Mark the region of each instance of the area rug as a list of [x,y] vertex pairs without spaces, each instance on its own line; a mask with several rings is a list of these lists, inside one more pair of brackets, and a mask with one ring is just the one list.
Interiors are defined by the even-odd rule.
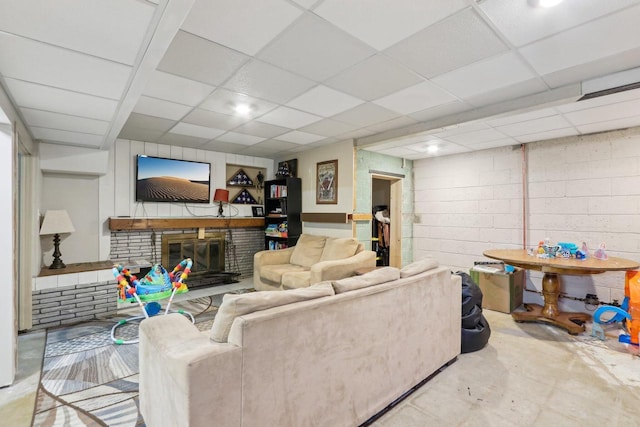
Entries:
[[[33,422],[33,426],[51,427],[60,426],[70,427],[81,426],[145,426],[138,408],[138,344],[115,345],[111,338],[111,329],[119,320],[141,314],[141,310],[132,308],[119,312],[117,316],[64,327],[47,329],[44,357]],[[203,331],[210,329],[222,299],[221,295],[198,298],[172,304],[172,310],[184,310],[194,315],[197,328]],[[133,341],[138,335],[138,320],[118,326],[116,338]],[[254,289],[242,289],[231,292],[238,293],[250,292]]]

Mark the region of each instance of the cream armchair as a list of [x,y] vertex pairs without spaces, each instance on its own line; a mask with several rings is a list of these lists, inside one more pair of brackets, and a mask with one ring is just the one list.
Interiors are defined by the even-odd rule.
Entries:
[[256,290],[274,290],[300,288],[327,280],[338,280],[355,275],[356,270],[366,268],[373,268],[376,264],[376,255],[374,251],[366,251],[361,243],[352,238],[335,238],[304,234],[299,239],[296,246],[281,250],[271,251],[262,251],[255,254],[254,259],[254,286]]

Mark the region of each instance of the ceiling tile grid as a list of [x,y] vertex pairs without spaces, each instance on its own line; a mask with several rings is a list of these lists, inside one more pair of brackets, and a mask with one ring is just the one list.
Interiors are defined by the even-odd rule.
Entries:
[[[67,0],[54,6],[45,0],[10,1],[0,15],[0,82],[19,111],[34,139],[66,144],[108,149],[107,132],[120,131],[120,137],[187,147],[275,158],[346,139],[356,139],[358,147],[413,159],[640,125],[640,90],[630,90],[576,103],[579,95],[561,98],[554,90],[597,78],[604,89],[618,83],[608,75],[640,67],[640,0],[566,0],[554,9],[533,8],[528,0],[452,0],[445,2],[402,0],[265,0],[260,2],[196,0],[190,8],[178,12],[162,2],[131,0]],[[559,98],[551,108],[544,102],[545,96]],[[437,154],[426,150],[434,144],[440,146]],[[153,44],[164,36],[165,44]]]

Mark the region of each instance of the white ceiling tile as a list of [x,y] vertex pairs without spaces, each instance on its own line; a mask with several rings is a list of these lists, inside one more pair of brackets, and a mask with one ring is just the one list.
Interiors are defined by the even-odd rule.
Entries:
[[236,132],[267,138],[274,138],[291,130],[288,128],[282,127],[264,123],[261,123],[257,121],[252,121],[245,124],[234,129],[235,133]]
[[370,57],[324,82],[326,85],[342,91],[362,99],[370,101],[388,95],[397,91],[421,82],[422,78],[388,58],[380,54]]
[[506,135],[494,129],[486,129],[472,132],[455,135],[447,136],[445,140],[455,143],[464,145],[468,145],[478,143],[491,141],[495,140],[504,139]]
[[322,81],[333,76],[376,52],[372,48],[336,28],[314,15],[306,13],[284,32],[257,55],[260,59],[316,81]]
[[467,6],[467,2],[463,0],[434,1],[395,0],[391,6],[387,0],[326,0],[314,9],[315,13],[379,50],[384,49],[414,33],[446,17]]
[[135,112],[147,115],[170,119],[179,120],[191,111],[192,107],[167,101],[145,96],[141,96],[138,101],[133,110]]
[[184,117],[183,121],[187,123],[219,129],[228,130],[232,129],[248,121],[245,117],[226,115],[202,109],[195,109],[186,116]]
[[282,0],[261,0],[257,2],[230,0],[196,0],[181,29],[250,55],[254,55],[272,39],[303,13],[300,9]]
[[252,60],[238,71],[229,81],[224,84],[225,87],[234,91],[246,94],[277,103],[284,103],[297,96],[314,86],[314,82],[260,61]]
[[514,138],[517,142],[525,143],[537,141],[541,141],[551,139],[571,136],[580,134],[575,128],[571,127],[566,127],[568,128],[557,129],[541,132],[537,132],[524,135],[516,136]]
[[283,141],[276,139],[271,139],[266,141],[260,142],[252,147],[257,147],[270,150],[272,152],[277,152],[286,150],[298,147],[299,144]]
[[306,9],[311,9],[312,6],[322,0],[291,0],[293,1],[297,4]]
[[496,127],[497,130],[509,136],[514,137],[531,134],[560,129],[570,128],[572,124],[559,115],[554,115],[552,116],[544,117]]
[[143,92],[144,95],[191,106],[196,106],[214,90],[215,86],[209,85],[160,71],[156,70],[151,76]]
[[368,128],[377,132],[381,132],[389,130],[403,127],[411,125],[417,123],[417,121],[407,116],[402,116],[397,118],[375,124],[367,125]]
[[287,103],[287,106],[325,117],[329,117],[352,108],[363,103],[365,101],[327,87],[322,85],[318,85],[312,89]]
[[637,24],[640,19],[640,5],[563,32],[554,36],[535,42],[520,49],[520,52],[539,74],[546,74],[606,57],[632,49],[637,48],[640,31]]
[[577,126],[606,121],[636,116],[640,116],[640,99],[635,100],[606,105],[583,110],[566,113],[563,116],[573,124]]
[[130,66],[121,64],[16,36],[0,32],[0,63],[2,67],[1,71],[4,76],[88,94],[114,99],[120,99],[132,70]]
[[494,127],[504,126],[516,123],[528,121],[556,115],[559,113],[552,107],[550,108],[536,109],[518,114],[512,112],[496,116],[493,118],[489,118],[485,121],[489,126]]
[[282,106],[260,117],[257,121],[274,125],[295,129],[302,127],[322,119],[322,117],[300,111],[283,106]]
[[451,102],[456,100],[456,98],[439,87],[428,81],[426,81],[401,90],[395,93],[374,101],[374,103],[402,114],[408,114]]
[[468,8],[415,34],[386,50],[385,53],[394,58],[425,77],[430,78],[506,51],[508,48],[500,39],[475,12],[472,8]]
[[492,0],[479,3],[481,9],[510,42],[517,46],[523,45],[568,29],[618,10],[637,4],[637,0],[622,0],[610,1],[592,0],[566,1],[552,8],[532,8],[527,1],[499,0]]
[[230,143],[246,145],[252,145],[265,140],[265,138],[244,134],[233,132],[228,132],[223,135],[217,138],[217,141],[227,142]]
[[291,142],[299,144],[307,144],[319,141],[324,139],[327,137],[298,131],[293,131],[279,136],[278,135],[278,139],[284,141]]
[[171,133],[191,136],[199,138],[203,138],[209,140],[215,138],[226,132],[223,130],[207,127],[191,124],[183,122],[180,122],[173,127],[169,132]]
[[242,104],[248,105],[251,109],[247,114],[240,115],[248,119],[254,118],[274,109],[277,105],[273,103],[256,98],[240,93],[225,89],[219,88],[206,99],[199,107],[200,108],[224,114],[233,115],[239,115],[235,110],[235,106]]
[[41,140],[48,141],[62,142],[77,145],[96,147],[100,146],[103,140],[103,136],[99,135],[89,134],[56,129],[42,128],[33,126],[29,128],[33,134],[34,138]]
[[27,1],[4,1],[0,15],[0,30],[85,53],[129,65],[133,65],[156,7],[146,2],[126,0],[93,1],[88,5],[86,0],[67,0],[63,2],[53,2],[46,0],[31,0]]
[[355,139],[360,138],[374,134],[376,132],[372,130],[364,128],[360,129],[348,132],[344,134],[337,135],[336,138],[340,140]]
[[398,117],[399,114],[375,104],[371,103],[366,103],[344,112],[332,117],[332,119],[361,127],[364,127],[369,125],[387,121]]
[[207,138],[202,138],[190,136],[182,134],[168,133],[162,135],[157,141],[159,143],[169,145],[174,145],[182,147],[197,148],[201,147],[211,139]]
[[498,88],[491,91],[472,96],[465,99],[466,103],[474,107],[481,107],[520,98],[526,96],[547,91],[549,89],[541,79],[537,78],[534,78],[519,82],[503,87]]
[[510,52],[505,54],[499,55],[486,60],[480,61],[475,63],[436,77],[432,81],[451,92],[455,95],[463,99],[484,93],[530,79],[534,77],[533,73],[514,53]]
[[78,132],[99,135],[105,135],[109,127],[109,121],[98,120],[46,111],[25,108],[21,108],[21,112],[27,124],[31,126]]
[[584,134],[600,132],[618,129],[623,129],[633,127],[640,126],[640,114],[632,117],[623,118],[607,121],[603,121],[596,123],[590,123],[582,125],[576,126],[580,133]]
[[416,154],[416,150],[411,150],[405,147],[398,147],[383,149],[377,149],[374,147],[372,148],[367,148],[367,150],[390,156],[403,158],[402,157]]
[[132,113],[125,124],[125,126],[142,129],[153,130],[159,131],[163,133],[167,131],[173,127],[177,122],[173,120],[150,116],[145,115],[136,113]]
[[10,92],[16,101],[18,106],[61,113],[70,115],[90,118],[107,121],[111,120],[117,107],[117,101],[69,91],[40,85],[13,79],[5,78],[5,81]]
[[470,106],[464,102],[456,100],[452,102],[447,103],[409,114],[410,117],[419,121],[427,121],[442,117],[453,115],[470,109]]
[[250,58],[248,56],[194,35],[179,30],[158,66],[159,70],[212,85],[217,86],[226,80]]
[[330,137],[346,133],[357,129],[361,127],[361,126],[347,124],[342,122],[330,119],[324,119],[298,129],[305,132]]
[[240,153],[247,149],[247,145],[243,144],[237,144],[221,141],[216,140],[209,142],[199,148],[201,149],[219,152],[226,153],[235,154]]
[[165,133],[158,130],[138,128],[131,126],[125,124],[125,126],[121,130],[118,136],[118,138],[122,139],[137,140],[137,141],[154,142],[158,141],[160,137]]
[[434,129],[430,131],[433,135],[442,138],[449,138],[447,137],[461,134],[489,129],[490,128],[484,121],[478,120],[476,121],[459,123],[442,128],[438,129]]

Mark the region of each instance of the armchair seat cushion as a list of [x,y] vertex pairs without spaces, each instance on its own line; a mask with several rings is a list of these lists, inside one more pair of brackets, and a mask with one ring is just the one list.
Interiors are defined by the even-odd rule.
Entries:
[[309,275],[309,268],[298,265],[290,264],[273,264],[271,265],[264,265],[261,269],[261,273],[262,279],[266,280],[266,281],[279,284],[282,283],[284,273],[299,272],[305,272]]
[[298,288],[307,287],[311,285],[310,281],[311,277],[311,274],[309,270],[304,271],[294,271],[288,272],[282,275],[282,280],[281,282],[283,289],[293,289]]

